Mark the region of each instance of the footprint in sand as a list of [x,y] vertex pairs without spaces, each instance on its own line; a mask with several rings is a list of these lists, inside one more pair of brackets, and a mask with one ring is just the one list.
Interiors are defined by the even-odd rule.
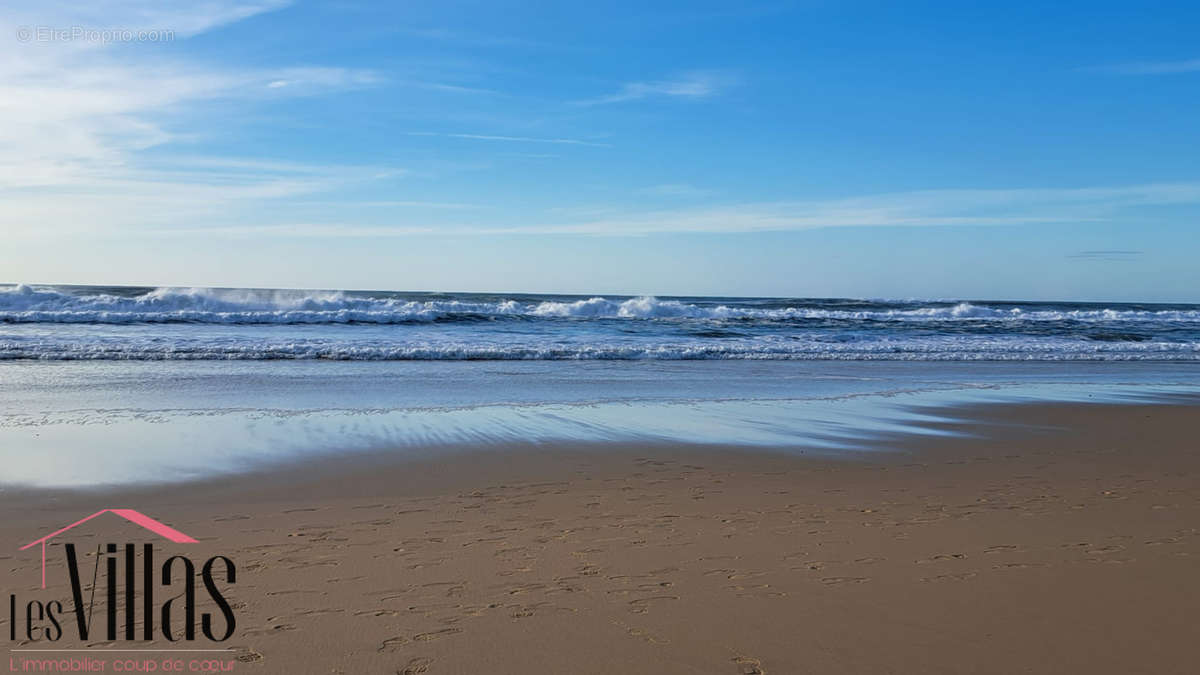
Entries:
[[758,578],[767,574],[766,572],[735,572],[727,575],[727,579],[734,580]]
[[957,560],[961,560],[966,558],[966,555],[961,553],[954,553],[950,554],[936,554],[929,558],[915,561],[918,564],[925,564],[944,561]]
[[702,562],[722,560],[736,560],[742,557],[739,555],[716,555],[712,556],[703,556],[696,559]]
[[508,590],[508,595],[519,595],[531,592],[542,590],[546,588],[546,584],[533,582],[535,583],[520,584],[512,587]]
[[986,548],[984,552],[989,553],[1013,552],[1019,550],[1018,546],[1014,545],[997,545]]
[[424,642],[431,641],[462,632],[462,630],[458,628],[446,628],[440,630],[432,631],[415,635],[413,639],[415,640]]
[[519,619],[531,617],[536,614],[536,607],[532,606],[518,606],[510,613],[510,617],[514,619]]
[[678,600],[680,596],[668,595],[660,595],[644,598],[636,599],[629,602],[631,609],[634,613],[646,613],[649,608],[649,604],[653,602],[668,600]]
[[238,647],[234,649],[235,653],[235,659],[240,662],[245,663],[251,663],[260,661],[264,658],[262,654],[249,647]]
[[454,597],[462,595],[465,591],[466,582],[453,581],[449,582],[433,582],[424,584],[420,587],[437,591],[444,589],[446,597]]
[[993,569],[999,570],[1012,569],[1019,569],[1040,568],[1049,566],[1045,563],[1024,563],[1014,562],[1012,563],[1005,563],[994,565]]
[[461,605],[456,603],[429,603],[431,604],[416,605],[408,606],[407,611],[421,614],[428,616],[440,612],[460,609]]
[[383,527],[391,524],[391,519],[373,519],[375,520],[357,521],[350,524],[355,525],[360,525],[374,527]]
[[397,616],[401,613],[397,610],[382,608],[374,609],[361,610],[354,612],[355,616],[386,617]]
[[821,579],[821,583],[827,585],[857,584],[867,582],[871,578],[867,577],[837,576],[839,577],[826,577]]
[[841,561],[808,561],[803,563],[801,567],[792,568],[793,570],[804,571],[818,571],[824,569],[825,565],[837,564]]
[[737,672],[741,675],[765,675],[766,672],[763,668],[760,660],[751,657],[743,656],[736,656],[731,660],[738,668]]
[[401,636],[397,636],[387,639],[382,643],[378,650],[380,652],[391,652],[398,651],[405,644],[409,642],[408,638]]
[[972,579],[978,575],[974,572],[968,572],[966,573],[941,575],[927,578],[922,578],[921,581],[926,582],[953,581],[964,581]]
[[396,670],[397,675],[418,675],[429,672],[430,667],[433,663],[433,659],[424,657],[418,657],[412,659],[406,664]]
[[727,589],[736,593],[738,597],[745,598],[756,598],[760,599],[767,598],[782,598],[787,596],[786,592],[775,590],[768,584],[760,584],[758,585],[746,586],[736,585],[727,587]]
[[246,632],[246,635],[259,635],[277,633],[287,631],[296,630],[295,624],[279,623],[266,628],[250,630]]

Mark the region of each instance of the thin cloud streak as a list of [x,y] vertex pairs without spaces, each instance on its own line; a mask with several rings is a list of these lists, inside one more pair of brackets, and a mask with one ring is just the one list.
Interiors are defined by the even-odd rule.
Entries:
[[734,81],[733,76],[724,71],[692,71],[677,79],[646,82],[634,82],[625,84],[617,92],[604,96],[571,102],[575,105],[584,106],[593,106],[633,101],[653,97],[677,98],[698,100],[714,96],[730,86]]
[[440,137],[503,142],[551,144],[573,145],[595,147],[612,147],[611,144],[586,140],[566,138],[543,138],[469,133],[407,132],[412,136],[436,136]]
[[1116,261],[1127,261],[1132,260],[1144,254],[1144,251],[1134,250],[1089,250],[1067,255],[1068,259],[1089,260]]
[[1113,218],[1121,209],[1138,206],[1181,204],[1200,204],[1200,182],[1082,189],[934,190],[874,195],[846,199],[759,203],[618,215],[577,223],[530,227],[545,233],[603,234],[706,233],[735,233],[800,230],[835,227],[950,226],[978,226],[1100,222]]
[[[835,200],[759,203],[619,214],[576,221],[521,225],[464,222],[440,225],[421,223],[384,224],[344,223],[306,223],[291,225],[235,226],[177,231],[235,236],[353,237],[541,235],[642,236],[655,234],[780,232],[841,227],[887,227],[986,226],[1102,222],[1117,216],[1121,209],[1134,206],[1200,204],[1200,182],[1103,188],[986,190],[933,190],[868,196]],[[1128,259],[1140,251],[1082,251],[1080,257],[1116,256]]]
[[711,194],[711,191],[697,187],[687,183],[672,183],[668,184],[661,184],[647,187],[636,190],[637,194],[649,196],[664,197],[701,197]]

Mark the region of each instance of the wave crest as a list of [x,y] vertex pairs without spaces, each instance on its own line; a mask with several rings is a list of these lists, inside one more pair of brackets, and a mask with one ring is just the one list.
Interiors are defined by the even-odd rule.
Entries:
[[1025,309],[1018,307],[992,307],[964,302],[856,310],[798,306],[767,308],[710,303],[699,304],[647,296],[618,300],[596,297],[571,301],[549,300],[524,302],[510,298],[490,301],[446,300],[417,300],[400,297],[378,297],[341,291],[308,291],[194,288],[159,288],[134,296],[105,293],[80,294],[23,285],[0,289],[0,323],[111,323],[314,324],[360,323],[396,324],[472,318],[692,320],[781,322],[810,320],[923,322],[958,321],[1200,322],[1200,310],[1088,309]]

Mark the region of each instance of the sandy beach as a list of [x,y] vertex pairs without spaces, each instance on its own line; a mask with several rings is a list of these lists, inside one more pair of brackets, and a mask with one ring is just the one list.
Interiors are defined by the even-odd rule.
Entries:
[[254,675],[1200,675],[1200,124],[1200,2],[1133,3],[575,2],[371,2],[269,0],[14,2],[0,21],[0,627],[7,673],[227,673]]
[[[30,583],[14,592],[67,595],[62,546],[48,547],[49,590],[39,592],[37,550],[16,551],[16,544],[102,508],[134,508],[198,538],[188,556],[227,555],[239,569],[230,593],[237,619],[236,634],[225,643],[197,643],[233,651],[210,653],[238,672],[295,673],[1149,673],[1193,673],[1200,586],[1193,580],[1200,549],[1200,456],[1195,451],[1196,400],[1182,399],[1158,405],[1064,404],[989,405],[951,411],[956,420],[936,426],[955,435],[883,437],[876,452],[836,458],[710,447],[598,446],[497,447],[429,460],[395,460],[386,453],[314,462],[265,473],[141,491],[64,493],[6,492],[4,512],[22,514],[2,524],[9,578]],[[145,535],[115,516],[82,526],[72,538],[84,552],[103,542]],[[56,643],[55,648],[88,647],[105,660],[114,644],[95,639],[85,644]],[[155,545],[165,558],[179,547],[167,542]],[[137,648],[180,648],[160,639]],[[29,653],[13,653],[17,671]]]

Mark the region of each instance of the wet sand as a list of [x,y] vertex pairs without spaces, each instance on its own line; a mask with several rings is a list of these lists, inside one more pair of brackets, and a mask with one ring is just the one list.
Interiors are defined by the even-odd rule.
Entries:
[[[239,568],[232,592],[238,627],[227,643],[198,642],[245,673],[1005,673],[1193,673],[1200,632],[1200,450],[1195,439],[1200,403],[1181,400],[1162,405],[1016,404],[959,409],[941,429],[974,435],[881,438],[875,451],[838,458],[719,448],[633,446],[500,448],[404,462],[382,454],[316,462],[268,473],[139,491],[67,493],[9,491],[0,496],[6,592],[26,597],[68,597],[62,545],[48,548],[49,590],[39,591],[39,554],[17,547],[101,508],[135,508],[201,540],[197,545],[157,544],[158,555],[229,556]],[[85,552],[106,541],[151,541],[143,531],[109,514],[72,532],[71,540]],[[87,643],[63,639],[53,648],[179,648],[181,643]]]

